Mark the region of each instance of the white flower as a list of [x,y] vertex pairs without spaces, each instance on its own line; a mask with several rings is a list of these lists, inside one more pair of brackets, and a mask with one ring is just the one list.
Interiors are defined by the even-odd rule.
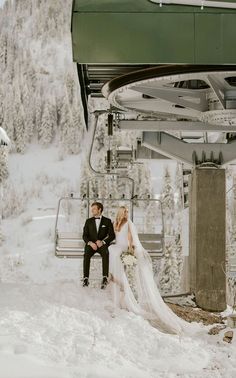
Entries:
[[128,251],[124,251],[120,256],[122,263],[126,266],[135,266],[137,263],[137,259],[132,253]]
[[137,299],[136,283],[135,274],[137,262],[137,259],[132,252],[128,251],[123,251],[120,256],[122,262],[124,266],[124,271],[125,273],[131,289],[136,299]]

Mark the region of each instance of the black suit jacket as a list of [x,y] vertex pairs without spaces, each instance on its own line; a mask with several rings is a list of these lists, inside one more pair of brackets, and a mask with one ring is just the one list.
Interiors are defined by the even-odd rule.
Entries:
[[96,227],[96,222],[94,217],[87,219],[84,226],[83,233],[83,240],[84,240],[86,244],[90,241],[95,242],[98,240],[105,241],[107,246],[115,239],[115,235],[112,223],[110,219],[103,216],[102,215],[99,228],[98,233]]

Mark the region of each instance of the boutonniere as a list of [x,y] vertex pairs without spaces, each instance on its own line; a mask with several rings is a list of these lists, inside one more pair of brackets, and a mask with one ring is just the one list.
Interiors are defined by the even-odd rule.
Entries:
[[106,227],[106,225],[102,225],[101,227]]

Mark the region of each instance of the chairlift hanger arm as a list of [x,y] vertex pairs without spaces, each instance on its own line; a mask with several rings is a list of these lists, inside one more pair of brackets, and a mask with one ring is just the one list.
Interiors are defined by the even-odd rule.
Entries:
[[114,175],[120,178],[128,179],[132,183],[131,192],[131,198],[134,194],[134,181],[131,177],[125,176],[121,176],[117,173],[112,172],[100,172],[95,170],[92,165],[91,161],[93,146],[96,132],[97,128],[98,120],[100,115],[105,113],[103,112],[105,111],[97,111],[93,113],[95,118],[93,124],[93,130],[92,135],[91,142],[88,159],[89,167],[92,172],[99,176],[114,176]]

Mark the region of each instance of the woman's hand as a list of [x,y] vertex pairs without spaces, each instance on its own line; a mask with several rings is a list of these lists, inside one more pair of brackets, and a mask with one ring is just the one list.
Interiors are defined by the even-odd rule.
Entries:
[[130,253],[134,255],[135,250],[135,246],[133,245],[131,246],[129,245],[128,249]]

